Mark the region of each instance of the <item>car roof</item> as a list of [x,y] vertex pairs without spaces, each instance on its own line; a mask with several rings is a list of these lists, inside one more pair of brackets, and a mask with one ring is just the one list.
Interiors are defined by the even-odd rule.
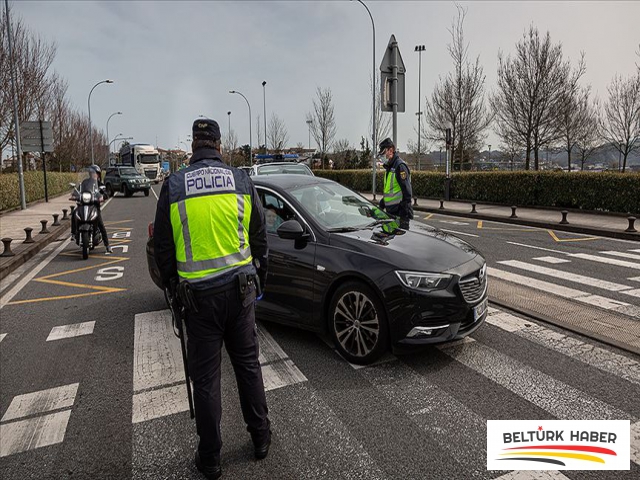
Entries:
[[277,187],[277,188],[288,189],[296,188],[302,186],[320,184],[335,183],[331,180],[320,177],[305,175],[277,174],[272,175],[256,176],[250,177],[256,186]]

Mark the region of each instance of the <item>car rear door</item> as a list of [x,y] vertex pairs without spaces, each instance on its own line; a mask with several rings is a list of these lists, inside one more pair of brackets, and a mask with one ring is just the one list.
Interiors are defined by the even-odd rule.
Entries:
[[[315,305],[316,297],[314,290],[316,239],[312,231],[308,239],[298,240],[281,239],[275,232],[277,225],[268,225],[269,266],[266,287],[263,298],[257,305],[258,317],[267,320],[313,328],[318,326],[319,310]],[[275,191],[261,187],[257,188],[263,207],[275,210],[280,218],[277,223],[292,219],[298,220],[305,229],[310,230],[296,210]]]

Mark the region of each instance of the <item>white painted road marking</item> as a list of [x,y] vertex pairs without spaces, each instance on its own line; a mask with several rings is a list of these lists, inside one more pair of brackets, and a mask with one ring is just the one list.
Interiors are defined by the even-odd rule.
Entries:
[[533,260],[543,261],[544,262],[553,264],[568,263],[570,262],[570,260],[562,259],[556,257],[548,256],[544,256],[546,257],[541,257],[533,258]]
[[632,260],[640,260],[640,255],[633,254],[625,252],[613,251],[602,251],[598,253],[614,256],[631,259]]
[[631,262],[594,255],[589,254],[577,253],[569,254],[571,257],[584,259],[607,264],[625,267],[640,270],[640,263]]
[[5,294],[0,297],[0,310],[16,296],[22,289],[28,283],[58,255],[69,243],[69,239],[64,241],[42,261],[33,267],[30,272],[23,277],[16,285]]
[[0,334],[0,343],[7,335],[5,332],[4,334]]
[[446,229],[441,229],[441,230],[446,232],[455,234],[456,235],[460,235],[474,237],[479,237],[478,235],[462,232]]
[[307,379],[264,327],[261,324],[258,329],[258,334],[260,349],[260,355],[259,359],[262,370],[263,379],[265,391],[272,390],[293,384],[307,381]]
[[469,225],[469,223],[465,222],[456,221],[448,220],[438,220],[442,223],[445,223],[455,225]]
[[73,405],[79,384],[75,383],[71,384],[17,396],[13,399],[4,415],[0,421],[3,422],[24,417],[69,407]]
[[640,362],[594,345],[583,342],[575,338],[541,326],[534,322],[528,321],[505,312],[488,316],[486,322],[497,327],[564,355],[636,384],[640,386]]
[[558,471],[549,470],[537,471],[533,470],[527,471],[513,471],[501,476],[494,479],[495,480],[569,480],[569,477],[565,476]]
[[123,277],[124,273],[124,266],[112,266],[110,267],[106,267],[98,270],[97,275],[95,278],[96,281],[110,281],[118,279]]
[[70,418],[71,410],[64,411],[29,419],[4,424],[0,424],[0,457],[2,457],[29,450],[59,443],[63,441],[69,419]]
[[54,327],[53,327],[46,341],[51,341],[92,334],[95,326],[95,321],[81,323]]
[[150,189],[151,191],[155,197],[158,202],[159,200],[159,198],[157,194],[153,188],[151,186]]
[[636,277],[627,278],[629,279],[627,280],[633,281],[640,282],[640,276]]
[[515,260],[509,260],[507,261],[498,261],[497,263],[531,272],[553,277],[580,284],[617,292],[631,289],[632,287],[599,279],[563,271],[540,266]]
[[551,249],[540,247],[514,242],[509,241],[505,243],[528,248],[529,248],[556,253],[564,255],[566,255],[566,252]]
[[640,318],[640,308],[627,303],[596,295],[592,295],[587,292],[582,291],[556,284],[539,280],[490,267],[487,270],[488,275],[510,282],[558,296],[575,300],[584,303],[620,313],[636,318]]
[[630,456],[631,461],[637,464],[640,464],[640,422],[636,422],[631,424],[630,433],[630,441],[631,445]]
[[186,387],[184,383],[171,386],[142,392],[133,396],[132,423],[137,423],[154,419],[177,413],[185,412],[189,409]]

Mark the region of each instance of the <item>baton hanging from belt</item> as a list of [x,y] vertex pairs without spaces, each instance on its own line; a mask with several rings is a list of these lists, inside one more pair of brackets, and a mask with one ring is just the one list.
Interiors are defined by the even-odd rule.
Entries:
[[188,366],[186,345],[184,335],[183,320],[184,322],[184,308],[179,302],[176,294],[172,296],[170,290],[165,288],[165,299],[171,312],[174,333],[180,340],[183,364],[184,368],[187,393],[189,406],[190,416],[191,420],[195,418],[189,371]]

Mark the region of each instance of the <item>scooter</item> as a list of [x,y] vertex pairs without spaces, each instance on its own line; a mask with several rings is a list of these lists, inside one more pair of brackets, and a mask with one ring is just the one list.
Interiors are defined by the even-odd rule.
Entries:
[[82,258],[86,260],[89,255],[89,251],[92,250],[102,242],[102,237],[96,221],[98,216],[98,206],[102,198],[104,187],[83,182],[78,190],[75,183],[70,184],[74,189],[72,197],[76,202],[77,206],[74,213],[75,219],[75,238],[76,244],[82,248]]

